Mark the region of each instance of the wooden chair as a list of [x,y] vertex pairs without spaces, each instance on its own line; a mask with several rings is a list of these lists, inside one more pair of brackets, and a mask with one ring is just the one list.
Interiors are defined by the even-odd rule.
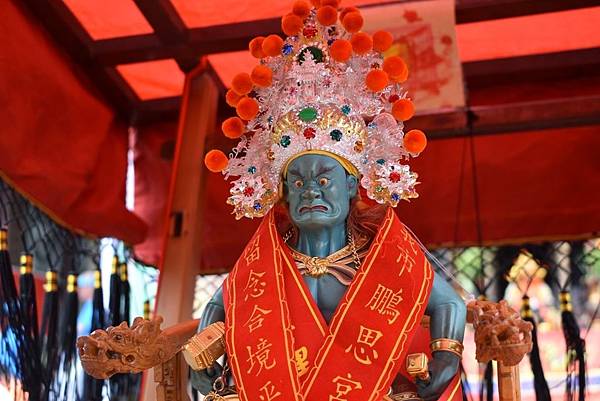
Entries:
[[[116,327],[110,327],[106,330],[98,330],[88,336],[79,337],[77,344],[83,368],[90,375],[99,379],[106,379],[117,373],[138,373],[153,368],[157,401],[190,401],[187,395],[188,367],[182,351],[191,338],[195,336],[199,321],[192,320],[177,324],[164,330],[160,330],[162,317],[158,316],[151,320],[136,318],[130,328],[125,321]],[[474,301],[469,303],[467,321],[475,328],[476,357],[479,362],[486,363],[492,360],[497,361],[499,397],[499,401],[520,401],[520,383],[518,366],[524,355],[531,351],[531,324],[522,320],[518,313],[508,307],[505,301],[498,303],[483,301]],[[225,349],[223,338],[224,325],[220,322],[206,328],[195,340],[196,346],[188,346],[187,358],[191,365],[209,366]],[[206,345],[198,347],[198,343]]]

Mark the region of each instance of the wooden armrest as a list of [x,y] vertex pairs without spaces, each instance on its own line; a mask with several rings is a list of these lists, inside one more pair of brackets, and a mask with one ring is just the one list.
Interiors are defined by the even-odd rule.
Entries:
[[180,323],[163,330],[159,329],[163,318],[158,316],[151,320],[146,320],[140,317],[136,317],[130,328],[125,321],[115,327],[110,327],[105,330],[96,330],[88,336],[78,337],[77,346],[83,368],[90,375],[98,379],[106,379],[117,373],[138,373],[155,367],[171,359],[181,350],[183,346],[196,332],[200,320],[192,320]]

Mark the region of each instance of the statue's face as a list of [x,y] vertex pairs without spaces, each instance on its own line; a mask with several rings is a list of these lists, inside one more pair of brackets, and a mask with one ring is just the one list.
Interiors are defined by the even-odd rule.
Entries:
[[349,213],[351,199],[357,194],[357,180],[355,176],[349,175],[338,161],[328,156],[308,154],[296,158],[289,166],[285,183],[287,200],[289,205],[289,213],[294,224],[300,229],[317,229],[321,227],[330,227],[344,223]]

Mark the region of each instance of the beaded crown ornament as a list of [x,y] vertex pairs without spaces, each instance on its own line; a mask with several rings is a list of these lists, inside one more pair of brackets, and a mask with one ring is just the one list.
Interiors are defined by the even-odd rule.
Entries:
[[228,157],[215,149],[207,153],[204,161],[211,171],[222,173],[233,182],[228,203],[233,205],[236,218],[264,216],[279,199],[284,170],[291,159],[306,153],[326,154],[348,163],[342,163],[351,174],[357,175],[369,198],[395,207],[400,200],[418,197],[414,187],[417,183],[417,175],[403,162],[418,155],[426,146],[426,138],[422,131],[414,130],[404,133],[404,121],[412,117],[415,109],[401,85],[408,76],[407,66],[399,56],[384,57],[383,53],[391,46],[393,38],[388,32],[380,31],[370,35],[361,31],[363,20],[359,10],[353,7],[339,9],[339,0],[315,0],[310,4],[301,0],[294,3],[292,12],[282,18],[282,27],[287,39],[275,35],[254,38],[250,43],[250,52],[261,61],[250,74],[242,73],[235,76],[226,97],[227,103],[236,108],[237,116],[223,121],[223,133],[230,138],[241,138]]

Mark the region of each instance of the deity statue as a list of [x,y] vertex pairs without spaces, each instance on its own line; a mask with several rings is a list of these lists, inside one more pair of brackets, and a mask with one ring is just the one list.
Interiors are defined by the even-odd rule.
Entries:
[[[467,307],[449,284],[431,268],[422,245],[400,221],[392,209],[402,200],[416,197],[417,176],[405,162],[425,149],[426,139],[421,130],[404,131],[404,122],[414,114],[414,107],[401,85],[408,76],[407,66],[399,56],[383,56],[394,40],[388,32],[380,31],[370,35],[360,31],[364,20],[354,6],[338,11],[338,1],[323,1],[317,10],[300,0],[281,21],[286,40],[276,35],[251,40],[250,51],[261,62],[250,74],[240,73],[233,80],[226,102],[235,107],[238,117],[227,118],[222,127],[226,137],[241,139],[228,158],[218,150],[209,151],[205,159],[208,168],[233,180],[229,200],[237,217],[264,219],[221,288],[213,296],[202,315],[199,331],[217,321],[224,322],[227,350],[225,375],[230,371],[239,400],[275,400],[340,401],[398,399],[448,400],[461,398],[458,374]],[[221,364],[192,372],[192,385],[205,394],[212,390],[216,380],[224,384]],[[428,374],[414,382],[406,375],[405,362],[409,353],[429,352]],[[425,315],[430,317],[428,329],[421,326]]]

